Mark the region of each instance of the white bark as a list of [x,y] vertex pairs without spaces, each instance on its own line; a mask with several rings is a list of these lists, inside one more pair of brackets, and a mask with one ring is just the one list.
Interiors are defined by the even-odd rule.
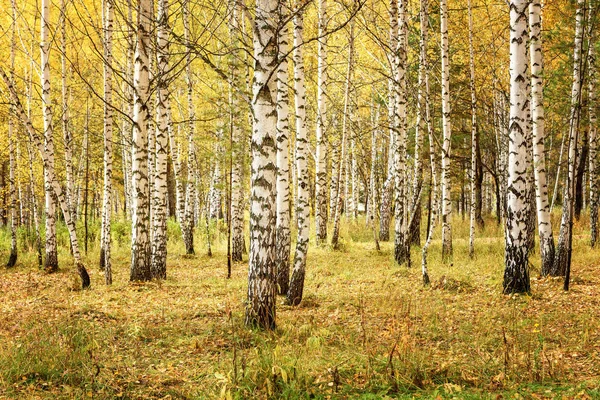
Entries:
[[396,143],[394,147],[394,181],[395,203],[395,236],[394,245],[395,259],[398,264],[403,264],[409,260],[410,255],[406,240],[407,230],[407,223],[405,201],[406,194],[405,189],[407,126],[407,85],[406,81],[407,53],[406,39],[407,33],[407,0],[402,0],[398,2],[398,39],[396,44],[395,63],[396,82],[395,85],[395,110],[394,121],[396,136]]
[[472,259],[474,256],[475,227],[476,199],[476,186],[477,164],[477,114],[477,101],[475,87],[475,69],[474,60],[473,37],[473,24],[472,1],[468,0],[469,35],[469,54],[470,76],[471,108],[471,160],[470,183],[471,188],[470,211],[469,255]]
[[536,203],[540,249],[540,253],[542,261],[542,275],[546,275],[551,268],[555,252],[548,195],[548,188],[546,176],[544,142],[545,138],[544,125],[543,80],[543,60],[541,30],[541,0],[533,0],[529,6],[530,48],[531,78],[531,107],[532,119],[533,153],[534,173],[536,196]]
[[168,62],[169,48],[169,0],[160,0],[158,7],[158,30],[157,34],[158,58],[157,88],[156,127],[154,182],[153,211],[152,222],[153,226],[151,264],[151,273],[153,278],[166,279],[167,237],[167,219],[168,215],[167,202],[168,193],[167,180],[168,147],[169,129],[169,90],[166,76],[169,66]]
[[246,308],[246,324],[266,329],[275,329],[276,276],[275,265],[276,179],[276,147],[277,125],[276,96],[276,75],[277,45],[276,40],[278,0],[257,0],[256,5],[256,13],[253,31],[254,57],[255,61],[253,87],[252,109],[253,115],[251,200],[250,211],[250,244],[248,282],[248,300]]
[[294,16],[294,50],[293,54],[294,66],[295,111],[296,131],[296,153],[297,187],[296,219],[297,229],[297,240],[292,274],[287,299],[287,304],[298,305],[302,299],[310,230],[309,180],[308,161],[309,156],[307,127],[306,126],[306,94],[303,57],[303,15],[300,10]]
[[318,33],[320,38],[318,42],[318,78],[316,144],[316,186],[315,190],[316,200],[316,234],[318,243],[325,243],[327,238],[327,144],[326,129],[327,103],[326,99],[327,95],[328,70],[327,51],[327,42],[328,38],[325,34],[327,31],[328,20],[327,9],[327,0],[319,0],[318,4],[319,8],[319,28]]
[[[588,50],[588,104],[589,126],[589,196],[590,218],[590,243],[591,247],[595,247],[598,236],[598,208],[600,200],[600,163],[598,159],[598,145],[599,139],[597,133],[596,93],[595,92],[597,80],[596,51],[595,52],[596,36],[590,23],[588,39],[589,43]],[[593,15],[598,10],[594,10],[594,0],[589,0],[589,15]]]
[[150,63],[149,59],[152,4],[151,0],[140,0],[138,7],[138,16],[136,46],[135,51],[134,83],[133,87],[134,93],[132,158],[132,254],[130,281],[143,281],[151,279],[150,266],[150,235],[149,204],[148,137],[149,114],[148,110],[149,102],[149,73]]
[[573,63],[573,75],[571,97],[571,105],[569,130],[567,170],[567,178],[564,186],[563,207],[558,244],[552,269],[549,275],[556,276],[564,276],[570,268],[570,255],[572,248],[572,231],[575,177],[580,113],[581,89],[581,60],[583,33],[585,0],[578,0],[577,5]]
[[513,293],[530,292],[528,261],[528,235],[527,230],[529,193],[528,182],[528,177],[530,166],[530,157],[528,157],[528,123],[527,104],[529,103],[530,83],[528,76],[527,44],[528,34],[527,14],[529,1],[525,0],[511,0],[510,7],[510,113],[508,164],[507,203],[505,266],[503,289],[504,293]]
[[452,206],[451,202],[450,169],[451,133],[450,108],[450,85],[448,37],[448,11],[447,0],[440,0],[441,21],[440,25],[441,33],[441,70],[442,92],[442,119],[443,135],[441,181],[442,201],[442,259],[448,262],[452,257],[452,242],[451,219]]
[[279,64],[277,70],[277,156],[276,213],[276,265],[278,288],[280,294],[287,294],[289,283],[289,272],[291,239],[290,234],[290,180],[289,161],[289,106],[288,83],[288,67],[287,54],[289,50],[289,25],[287,21],[289,14],[286,4],[281,3],[279,13],[280,22],[278,42],[279,48]]

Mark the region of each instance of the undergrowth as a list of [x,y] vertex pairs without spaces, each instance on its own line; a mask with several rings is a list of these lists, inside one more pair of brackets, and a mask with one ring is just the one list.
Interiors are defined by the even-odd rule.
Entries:
[[[600,250],[589,250],[585,219],[575,224],[572,290],[563,293],[561,280],[540,278],[537,251],[532,256],[532,296],[502,296],[503,251],[502,228],[489,219],[484,230],[477,233],[475,259],[468,258],[468,227],[459,217],[454,220],[454,256],[451,263],[442,264],[440,238],[435,236],[429,251],[430,286],[422,287],[420,273],[420,247],[412,250],[413,268],[394,265],[392,243],[381,243],[382,251],[376,251],[371,230],[366,228],[364,219],[343,222],[341,233],[342,251],[334,251],[329,247],[310,247],[304,301],[296,308],[285,306],[281,297],[278,302],[276,331],[268,332],[247,329],[243,324],[247,263],[234,264],[232,279],[226,279],[226,233],[222,221],[209,225],[213,257],[207,257],[206,225],[200,224],[196,232],[196,257],[185,256],[176,222],[169,221],[168,280],[141,284],[128,283],[130,251],[129,222],[118,222],[112,226],[114,286],[106,287],[98,267],[98,225],[92,224],[86,259],[92,278],[92,290],[71,291],[70,253],[63,239],[59,255],[62,270],[49,276],[38,269],[31,232],[20,231],[20,251],[18,267],[0,272],[0,398],[275,398],[298,399],[321,398],[500,398],[600,398],[600,295],[597,265]],[[8,254],[9,232],[0,230],[1,257]]]

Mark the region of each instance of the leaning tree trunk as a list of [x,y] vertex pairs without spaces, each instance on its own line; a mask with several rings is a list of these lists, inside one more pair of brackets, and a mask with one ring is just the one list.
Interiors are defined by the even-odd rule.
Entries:
[[286,5],[282,1],[279,6],[279,13],[280,23],[278,40],[279,50],[279,64],[277,70],[277,162],[276,209],[276,263],[277,279],[279,294],[287,295],[289,284],[289,273],[291,240],[290,233],[290,187],[289,180],[290,176],[289,165],[289,106],[288,83],[288,67],[287,54],[289,50],[289,27],[287,20],[289,13]]
[[327,8],[327,0],[319,0],[319,28],[318,55],[318,86],[317,109],[316,146],[316,212],[315,218],[317,243],[322,244],[326,243],[327,237],[327,145],[326,126],[327,104],[326,100],[327,94],[328,71],[327,52],[327,38],[326,34],[328,21]]
[[530,292],[530,285],[528,263],[527,223],[528,215],[528,176],[530,159],[527,154],[529,147],[527,141],[528,135],[527,131],[528,127],[526,105],[529,101],[529,88],[530,82],[527,78],[528,69],[527,50],[527,39],[528,29],[527,22],[528,0],[512,0],[510,4],[510,113],[508,164],[506,237],[505,256],[505,266],[503,288],[504,294]]
[[563,202],[563,211],[560,228],[559,238],[554,261],[550,275],[555,276],[564,276],[570,268],[570,255],[572,248],[572,227],[574,195],[574,186],[577,152],[578,130],[580,114],[581,84],[581,59],[585,0],[578,0],[577,6],[575,36],[574,45],[572,90],[571,95],[571,105],[568,146],[568,159],[567,163],[568,167],[566,183],[564,187]]
[[156,128],[154,181],[152,234],[151,267],[151,274],[153,278],[166,279],[167,239],[167,200],[168,194],[167,179],[169,121],[168,117],[169,99],[170,95],[166,76],[169,66],[168,62],[169,46],[169,4],[168,0],[160,0],[158,7],[158,17],[157,48],[158,52],[157,97],[156,115],[157,119]]
[[[598,235],[598,208],[600,200],[600,184],[599,180],[600,174],[600,163],[598,159],[598,142],[597,129],[596,96],[595,92],[597,76],[595,43],[596,45],[596,35],[590,23],[588,39],[589,43],[588,50],[588,104],[589,126],[589,197],[590,219],[590,247],[595,247]],[[589,15],[594,15],[594,0],[589,0]]]
[[442,200],[442,260],[449,261],[452,257],[452,243],[451,216],[452,206],[451,202],[450,169],[451,133],[450,108],[450,87],[448,37],[448,13],[447,0],[440,0],[441,21],[440,25],[441,31],[441,63],[442,97],[442,118],[443,136],[441,182]]
[[536,200],[540,253],[542,265],[541,270],[542,275],[547,275],[552,267],[555,249],[552,229],[550,207],[548,196],[548,188],[546,175],[544,142],[545,138],[544,126],[543,81],[543,60],[541,32],[541,0],[533,0],[529,6],[530,48],[531,72],[531,102],[533,145],[533,156]]
[[254,55],[255,61],[253,87],[252,109],[253,113],[252,158],[251,200],[250,213],[250,243],[248,285],[248,297],[245,320],[246,325],[267,329],[274,329],[276,321],[276,273],[275,269],[276,175],[276,147],[277,125],[276,94],[276,63],[278,55],[276,39],[278,20],[277,16],[278,0],[257,0],[254,27]]
[[112,37],[114,9],[113,6],[113,0],[105,0],[103,9],[104,23],[104,104],[104,181],[101,232],[100,265],[104,270],[105,282],[108,285],[112,284],[112,272],[110,255],[111,245],[111,234],[110,230],[111,222],[112,171],[113,153],[112,145],[113,141],[112,80]]
[[152,4],[151,0],[140,0],[138,8],[137,40],[135,54],[134,82],[133,86],[134,94],[132,160],[132,254],[130,276],[130,281],[146,281],[152,278],[150,267],[150,240],[149,201],[148,142],[148,127],[150,118],[148,109],[149,97],[149,73],[150,63],[149,59]]
[[62,188],[54,174],[54,169],[50,167],[50,157],[43,142],[34,128],[20,101],[14,85],[4,70],[0,66],[0,76],[6,85],[15,109],[15,111],[25,128],[30,138],[36,146],[42,157],[44,169],[47,171],[48,179],[53,190],[53,195],[57,198],[63,213],[64,220],[68,230],[71,243],[71,247],[76,266],[81,279],[83,289],[90,287],[90,279],[86,269],[82,262],[79,250],[78,241],[75,224],[70,211],[67,205]]
[[296,132],[296,154],[297,188],[296,218],[297,230],[297,241],[292,274],[286,302],[292,305],[298,305],[302,299],[310,231],[309,227],[310,217],[308,157],[309,159],[308,138],[306,123],[306,94],[302,49],[303,51],[303,15],[302,11],[297,11],[294,16],[294,50],[293,54],[294,66],[295,110]]
[[49,34],[50,12],[50,0],[42,0],[41,5],[42,9],[41,16],[41,39],[40,43],[41,53],[40,65],[41,65],[42,106],[44,137],[44,150],[47,155],[47,167],[44,171],[45,201],[46,220],[45,222],[46,232],[45,247],[46,253],[45,266],[46,272],[54,272],[58,270],[58,259],[56,233],[56,206],[52,192],[53,190],[51,178],[54,174],[55,169],[52,117],[52,108],[50,77],[50,66],[49,53],[50,49]]
[[73,137],[69,127],[69,118],[67,78],[67,70],[66,61],[67,57],[66,50],[67,37],[66,30],[66,5],[65,0],[61,0],[60,6],[61,12],[60,24],[61,36],[61,72],[62,90],[61,94],[62,112],[61,120],[63,132],[64,144],[64,152],[65,174],[66,181],[65,190],[66,202],[73,213],[73,204],[74,186],[73,175],[72,152]]
[[406,77],[407,49],[406,45],[407,25],[406,21],[407,5],[407,0],[398,1],[398,34],[395,52],[395,76],[396,80],[394,89],[395,93],[395,110],[394,121],[396,136],[396,143],[394,147],[394,199],[395,203],[394,256],[396,262],[401,265],[410,260],[410,253],[407,244],[406,237],[407,221],[405,221],[405,181],[404,177],[406,167],[405,163],[407,135],[407,92]]

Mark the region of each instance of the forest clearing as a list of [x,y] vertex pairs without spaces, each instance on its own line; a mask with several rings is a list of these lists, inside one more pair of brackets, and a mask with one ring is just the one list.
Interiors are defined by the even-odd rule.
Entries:
[[[343,225],[343,250],[315,249],[308,258],[305,298],[299,307],[284,306],[282,296],[278,300],[278,328],[273,332],[247,329],[243,324],[248,264],[234,264],[232,278],[228,280],[224,242],[216,238],[213,257],[206,256],[206,247],[199,246],[199,256],[180,256],[184,251],[180,241],[169,241],[168,280],[132,285],[127,282],[128,244],[115,248],[115,284],[102,286],[103,275],[96,270],[92,274],[92,291],[71,290],[73,278],[66,270],[49,276],[38,269],[31,258],[23,268],[1,271],[0,372],[0,397],[17,398],[289,398],[516,398],[535,399],[566,398],[591,399],[600,397],[600,278],[596,272],[600,251],[585,249],[584,217],[576,227],[572,290],[563,292],[561,278],[539,278],[539,264],[532,267],[532,296],[501,295],[504,250],[500,229],[491,222],[483,233],[475,260],[467,257],[468,229],[456,228],[456,256],[452,267],[434,255],[430,263],[431,287],[422,287],[419,268],[398,267],[394,262],[391,246],[386,243],[378,253],[370,236],[362,234],[364,221]],[[440,254],[440,239],[431,244],[432,254]],[[420,249],[414,248],[413,259],[420,258]],[[89,254],[90,260],[97,256],[97,250]]]

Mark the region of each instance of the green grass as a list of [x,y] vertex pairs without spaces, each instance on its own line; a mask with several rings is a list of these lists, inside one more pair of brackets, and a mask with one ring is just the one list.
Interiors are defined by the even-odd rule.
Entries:
[[[454,257],[451,264],[441,264],[439,228],[429,250],[430,287],[421,286],[419,247],[412,250],[413,268],[394,266],[392,244],[383,242],[381,252],[376,251],[363,219],[342,224],[343,251],[310,246],[304,301],[295,309],[278,302],[276,332],[249,330],[242,324],[246,293],[247,263],[234,264],[232,279],[226,279],[225,234],[222,224],[210,226],[214,258],[207,257],[204,225],[196,233],[196,257],[185,256],[176,224],[169,222],[168,280],[143,284],[129,284],[129,226],[125,221],[113,224],[114,286],[106,287],[97,268],[98,238],[90,243],[87,261],[92,279],[92,291],[74,291],[68,248],[60,250],[61,271],[48,276],[38,269],[30,243],[21,245],[18,267],[0,272],[0,398],[278,398],[297,399],[320,398],[427,398],[494,399],[499,398],[600,398],[600,329],[597,261],[600,250],[589,250],[585,216],[575,226],[575,238],[572,291],[564,293],[561,280],[538,278],[539,261],[533,253],[532,296],[502,296],[503,256],[502,230],[489,218],[484,231],[478,233],[475,259],[468,258],[468,223],[454,219]],[[8,233],[0,230],[1,257],[8,254]]]

